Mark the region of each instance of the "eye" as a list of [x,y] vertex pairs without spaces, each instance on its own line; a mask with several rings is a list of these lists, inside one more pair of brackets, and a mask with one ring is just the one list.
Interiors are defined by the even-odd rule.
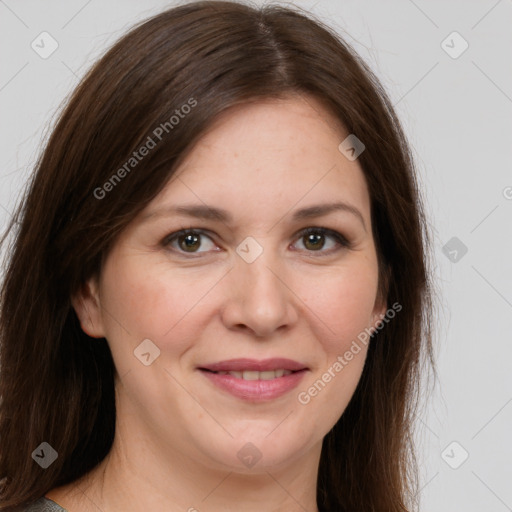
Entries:
[[[207,252],[216,246],[210,237],[200,230],[190,229],[186,229],[173,233],[167,237],[163,242],[164,246],[169,246],[174,250],[178,252],[190,253]],[[204,244],[202,239],[208,239],[212,244]],[[205,248],[205,250],[199,251],[198,248]]]
[[[330,253],[335,251],[341,247],[349,248],[350,244],[342,234],[336,231],[327,228],[319,227],[307,227],[299,233],[299,241],[302,241],[306,251],[311,252]],[[326,239],[331,238],[331,244],[327,243],[327,248],[332,250],[323,250],[326,246]]]
[[[343,247],[349,248],[350,244],[342,234],[336,231],[322,227],[308,227],[298,233],[299,241],[302,241],[304,249],[298,248],[309,252],[317,252],[322,255],[331,253]],[[181,253],[194,254],[219,250],[211,238],[203,230],[190,228],[181,230],[168,235],[162,242],[165,247],[170,247],[174,252]],[[207,240],[210,242],[205,244],[203,240]],[[323,250],[326,246],[328,250]]]

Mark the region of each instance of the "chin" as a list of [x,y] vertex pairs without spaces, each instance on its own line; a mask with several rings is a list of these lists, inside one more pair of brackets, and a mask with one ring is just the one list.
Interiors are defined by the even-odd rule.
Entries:
[[[278,470],[280,468],[284,468],[306,453],[309,447],[304,444],[304,435],[297,439],[293,439],[284,431],[278,435],[268,434],[269,430],[265,428],[264,433],[257,429],[253,432],[245,429],[244,434],[227,439],[225,443],[215,445],[218,449],[212,452],[210,444],[210,457],[225,468],[231,471],[250,474],[263,473],[270,469]],[[278,421],[274,426],[278,425]]]

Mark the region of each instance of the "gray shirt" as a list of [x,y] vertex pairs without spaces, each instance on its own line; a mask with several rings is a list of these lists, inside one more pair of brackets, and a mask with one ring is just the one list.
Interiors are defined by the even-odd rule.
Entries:
[[44,496],[25,508],[23,512],[69,512],[60,506],[55,502],[45,497]]

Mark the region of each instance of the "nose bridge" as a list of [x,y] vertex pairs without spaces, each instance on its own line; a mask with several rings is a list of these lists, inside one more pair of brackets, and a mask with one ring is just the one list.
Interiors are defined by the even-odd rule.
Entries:
[[279,327],[292,323],[296,318],[292,299],[293,295],[283,281],[284,273],[284,265],[269,242],[263,246],[261,242],[256,245],[254,240],[245,239],[237,248],[237,256],[231,276],[233,287],[228,296],[225,312],[225,321],[232,326],[237,325],[244,325],[259,335],[267,335]]
[[250,263],[242,260],[237,262],[237,270],[244,276],[243,280],[247,284],[249,296],[257,296],[261,293],[268,293],[282,295],[282,289],[283,283],[276,276],[280,274],[279,264],[276,258],[270,254],[270,250],[267,250],[254,261]]
[[[284,299],[283,282],[276,276],[283,273],[282,267],[270,243],[266,244],[264,249],[262,247],[258,254],[253,252],[257,249],[251,246],[251,241],[242,243],[237,250],[239,256],[236,266],[236,272],[247,288],[243,290],[244,295],[257,301],[261,299],[260,295],[265,296],[270,303],[278,299]],[[249,246],[249,251],[253,253],[253,259],[247,259],[240,255],[241,249],[247,249]]]

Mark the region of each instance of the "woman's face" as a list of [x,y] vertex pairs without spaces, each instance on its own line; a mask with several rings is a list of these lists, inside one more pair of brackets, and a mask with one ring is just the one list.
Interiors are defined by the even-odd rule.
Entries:
[[[322,439],[341,416],[353,394],[361,374],[367,352],[365,343],[352,343],[379,320],[386,306],[377,304],[378,268],[370,217],[370,199],[358,160],[349,161],[337,147],[349,135],[315,99],[292,97],[287,100],[268,100],[237,107],[225,113],[191,152],[167,186],[125,230],[106,259],[99,281],[90,281],[82,302],[74,301],[85,332],[108,340],[118,375],[116,384],[118,429],[127,452],[141,446],[155,456],[177,457],[218,468],[253,472],[319,456]],[[180,236],[180,229],[194,230]]]

